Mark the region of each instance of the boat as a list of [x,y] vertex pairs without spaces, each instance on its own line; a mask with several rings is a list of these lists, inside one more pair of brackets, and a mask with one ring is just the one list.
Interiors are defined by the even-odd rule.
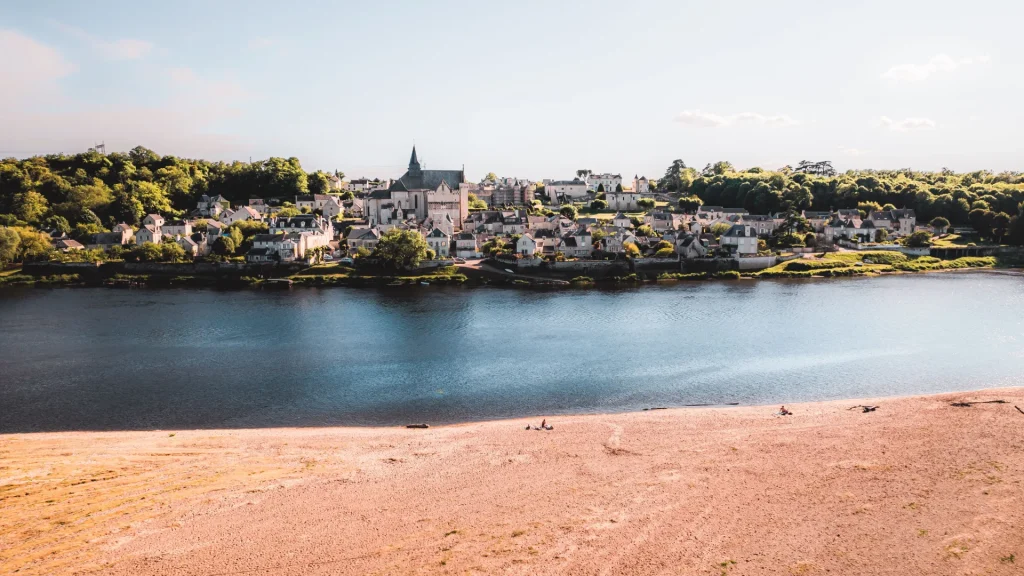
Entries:
[[419,285],[428,286],[430,283],[426,281],[421,281]]
[[403,282],[398,280],[386,284],[389,286],[399,286],[403,285]]

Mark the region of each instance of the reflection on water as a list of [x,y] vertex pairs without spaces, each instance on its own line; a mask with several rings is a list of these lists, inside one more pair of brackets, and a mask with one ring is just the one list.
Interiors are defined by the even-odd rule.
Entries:
[[1020,383],[1024,374],[1024,316],[1018,313],[1024,282],[1020,278],[983,274],[944,274],[823,282],[732,282],[684,284],[625,290],[541,292],[493,289],[317,290],[216,292],[203,290],[9,289],[0,292],[0,432],[39,430],[402,424],[410,422],[438,423],[540,414],[629,410],[653,406],[738,402],[743,404],[933,392]]

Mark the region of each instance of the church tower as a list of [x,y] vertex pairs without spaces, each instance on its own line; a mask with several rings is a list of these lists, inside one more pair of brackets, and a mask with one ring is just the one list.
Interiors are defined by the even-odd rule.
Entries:
[[421,174],[421,168],[420,164],[418,160],[416,149],[414,144],[412,151],[410,160],[408,170],[410,176],[417,176]]

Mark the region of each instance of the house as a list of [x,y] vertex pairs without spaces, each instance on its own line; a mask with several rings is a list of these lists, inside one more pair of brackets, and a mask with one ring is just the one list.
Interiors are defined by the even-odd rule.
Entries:
[[353,218],[363,218],[365,213],[364,209],[365,203],[365,198],[353,198],[352,200],[348,200],[343,202],[344,211],[347,216]]
[[205,232],[194,232],[190,237],[197,247],[199,256],[207,256],[211,251],[212,246],[208,240],[209,238]]
[[638,178],[635,174],[633,181],[633,192],[640,195],[646,195],[650,193],[650,184],[646,177],[640,177]]
[[158,244],[162,242],[162,233],[160,228],[155,226],[152,224],[145,224],[136,232],[135,237],[136,244],[140,245],[147,242]]
[[331,190],[340,191],[343,186],[343,182],[340,176],[336,174],[332,174],[328,176],[328,185]]
[[430,249],[433,250],[438,258],[446,258],[450,255],[451,237],[446,233],[438,228],[434,228],[430,233],[425,236],[426,241]]
[[230,203],[221,195],[212,196],[202,195],[197,203],[197,211],[200,216],[216,218],[226,209],[230,208]]
[[632,222],[631,218],[627,216],[621,211],[619,211],[613,216],[612,221],[613,226],[620,228],[632,228]]
[[676,239],[674,244],[676,253],[683,259],[691,259],[705,257],[708,252],[707,246],[703,243],[698,235],[692,234],[681,234]]
[[228,226],[227,225],[215,220],[207,220],[206,225],[206,234],[211,238],[215,238],[221,236],[226,230]]
[[246,255],[246,261],[250,263],[272,263],[278,261],[277,253],[271,249],[265,248],[251,248]]
[[533,201],[537,185],[527,180],[515,178],[500,178],[496,181],[484,180],[479,186],[475,186],[473,191],[480,199],[485,201],[491,207],[501,207],[511,205],[524,205],[529,204]]
[[69,238],[63,238],[53,241],[53,247],[60,252],[67,252],[81,250],[85,247],[81,243]]
[[161,231],[164,236],[173,237],[180,235],[185,236],[189,236],[193,233],[192,222],[188,220],[178,220],[166,223],[161,227]]
[[743,224],[734,224],[728,231],[721,235],[719,242],[722,247],[727,249],[731,252],[740,256],[751,255],[756,255],[758,251],[758,241],[757,234],[751,226]]
[[616,191],[622,185],[622,179],[621,174],[614,174],[605,173],[603,174],[591,174],[587,176],[587,190],[594,192],[601,190],[608,192]]
[[501,224],[500,233],[507,235],[521,234],[526,231],[528,221],[527,216],[525,211],[506,211],[501,214]]
[[260,214],[266,216],[270,211],[269,207],[264,199],[260,198],[250,198],[248,201],[248,206]]
[[329,196],[330,200],[326,202],[321,210],[324,217],[331,220],[343,214],[344,210],[340,198],[336,196]]
[[455,227],[454,223],[451,219],[449,214],[446,213],[443,218],[436,220],[433,218],[426,219],[423,223],[423,230],[428,231],[437,228],[439,229],[450,237],[454,235],[455,231]]
[[824,233],[824,229],[831,217],[831,212],[825,211],[814,211],[804,210],[801,214],[807,221],[810,227],[817,233]]
[[739,217],[739,223],[748,225],[754,229],[756,234],[760,236],[767,236],[772,234],[776,228],[777,224],[776,219],[768,215],[753,215],[747,214]]
[[312,195],[297,195],[295,198],[295,205],[300,211],[304,209],[308,212],[311,212],[315,210],[323,210],[324,206],[329,202],[339,200],[335,196],[323,194],[314,194]]
[[88,247],[91,249],[99,249],[108,250],[115,246],[122,246],[130,243],[134,235],[134,231],[132,227],[125,223],[119,223],[113,227],[112,231],[108,233],[101,233],[92,235]]
[[455,236],[456,248],[456,256],[462,258],[478,258],[482,257],[477,235],[471,232],[464,231]]
[[895,236],[905,236],[913,233],[916,225],[916,216],[914,210],[910,209],[897,209],[899,210],[872,211],[865,220],[872,222],[875,228],[885,229]]
[[606,193],[606,200],[610,209],[618,211],[635,211],[639,210],[638,202],[641,196],[635,189],[631,191],[611,192]]
[[567,201],[579,200],[586,197],[588,193],[588,184],[584,181],[576,178],[572,180],[544,180],[543,182],[546,193],[551,203],[559,203],[561,198]]
[[664,232],[668,230],[676,230],[683,222],[683,215],[665,212],[652,212],[645,215],[644,222],[652,227],[652,229],[658,232]]
[[143,226],[147,225],[151,225],[158,229],[162,228],[165,223],[165,219],[161,215],[157,214],[148,214],[142,221]]
[[268,227],[271,234],[287,233],[299,235],[295,239],[297,246],[297,258],[304,258],[307,251],[321,247],[328,246],[333,237],[333,227],[329,220],[325,219],[318,215],[300,215],[289,218],[272,218],[269,222]]
[[200,253],[199,245],[188,236],[182,236],[180,235],[175,238],[175,242],[184,250],[186,254],[196,258]]
[[531,233],[527,232],[522,235],[517,241],[515,249],[517,254],[525,256],[534,256],[539,250],[542,245],[542,241],[538,241]]
[[584,227],[580,227],[574,233],[563,236],[555,243],[555,251],[564,253],[567,257],[582,258],[588,258],[593,254],[592,236],[589,230]]
[[[262,249],[267,250],[270,257],[277,261],[292,261],[303,256],[300,247],[301,234],[291,233],[281,233],[279,234],[256,234],[252,239],[253,249]],[[266,257],[257,252],[256,257]]]
[[369,251],[373,251],[380,239],[381,235],[380,231],[376,227],[358,226],[354,226],[349,230],[349,234],[346,239],[350,253],[353,253],[360,248],[364,248]]
[[364,209],[370,224],[374,225],[384,219],[384,211],[399,208],[411,215],[417,221],[422,221],[429,217],[442,218],[446,212],[454,222],[462,223],[469,213],[468,204],[468,191],[461,186],[465,183],[464,170],[428,170],[422,169],[414,146],[407,172],[386,189],[375,190],[367,196]]
[[257,220],[262,220],[263,216],[253,208],[248,206],[243,206],[233,210],[229,209],[223,212],[220,217],[220,221],[228,225],[232,224],[239,221]]
[[724,218],[724,207],[718,206],[703,205],[697,208],[696,214],[699,219],[707,221],[712,221]]

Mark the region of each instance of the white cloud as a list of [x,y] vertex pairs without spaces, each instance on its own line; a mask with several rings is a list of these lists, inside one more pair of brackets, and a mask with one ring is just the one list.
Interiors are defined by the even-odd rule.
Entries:
[[962,67],[980,64],[987,64],[991,60],[989,56],[985,55],[974,58],[970,57],[955,59],[945,54],[938,54],[923,64],[905,64],[894,66],[882,74],[881,78],[893,81],[921,81],[936,73],[945,72],[952,72]]
[[687,125],[701,127],[725,127],[744,124],[771,127],[783,127],[798,124],[794,119],[787,115],[780,114],[768,116],[752,112],[743,112],[726,116],[695,110],[686,110],[676,116],[675,121]]
[[33,102],[44,105],[57,91],[57,84],[60,79],[75,71],[75,66],[64,58],[60,52],[14,30],[0,29],[0,54],[9,55],[0,59],[0,77],[8,79],[0,93],[0,107],[8,108],[20,103]]
[[153,44],[147,41],[135,39],[120,39],[109,41],[101,39],[80,28],[51,20],[51,24],[70,36],[84,42],[103,57],[109,60],[131,60],[142,59],[152,51]]
[[931,130],[936,128],[936,122],[928,118],[910,117],[899,121],[895,121],[883,115],[879,120],[881,125],[888,128],[893,131],[907,132],[908,131]]

